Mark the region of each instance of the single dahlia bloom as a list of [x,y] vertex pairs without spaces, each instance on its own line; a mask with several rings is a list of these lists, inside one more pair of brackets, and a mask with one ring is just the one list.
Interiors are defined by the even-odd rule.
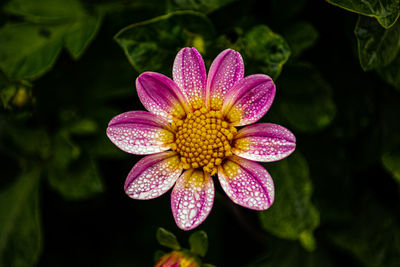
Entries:
[[[255,210],[267,210],[274,202],[274,185],[271,176],[262,166],[254,161],[270,162],[279,160],[288,156],[295,150],[296,142],[295,136],[288,130],[280,125],[269,123],[254,123],[264,116],[272,104],[275,94],[275,86],[269,75],[257,74],[244,77],[244,65],[241,55],[233,50],[227,49],[220,53],[212,63],[207,77],[204,61],[196,48],[184,48],[178,52],[173,65],[173,80],[159,73],[145,72],[136,79],[137,94],[147,111],[130,111],[114,117],[108,125],[107,134],[111,141],[123,151],[134,154],[148,155],[137,162],[128,175],[125,184],[125,191],[131,198],[144,200],[159,197],[174,186],[171,196],[171,207],[176,224],[183,230],[193,229],[204,221],[212,209],[214,197],[214,184],[212,176],[217,175],[223,190],[234,203]],[[237,131],[239,126],[245,126]]]

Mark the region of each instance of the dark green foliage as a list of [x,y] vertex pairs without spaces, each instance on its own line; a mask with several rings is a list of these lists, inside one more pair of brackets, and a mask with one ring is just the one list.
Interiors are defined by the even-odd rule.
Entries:
[[158,228],[156,235],[157,241],[158,241],[160,245],[167,247],[174,250],[178,250],[181,248],[178,241],[173,233],[172,233],[168,231],[163,228]]
[[171,8],[172,10],[176,9],[189,10],[187,9],[199,11],[206,13],[210,13],[224,6],[238,0],[216,0],[212,1],[208,0],[172,0]]
[[189,243],[191,248],[191,252],[200,256],[203,257],[206,255],[208,248],[208,238],[206,232],[202,231],[198,231],[189,236]]
[[0,267],[13,266],[32,266],[38,261],[42,244],[39,199],[39,187],[40,169],[36,166],[29,166],[30,169],[22,172],[17,181],[8,188],[0,193]]
[[304,50],[306,50],[314,45],[318,38],[318,33],[312,24],[305,22],[299,22],[292,25],[287,29],[283,32],[283,36],[288,43],[291,50],[291,56],[294,57],[301,55]]
[[364,15],[373,17],[377,19],[382,26],[386,28],[390,28],[397,20],[399,16],[400,10],[400,0],[365,0],[361,1],[357,0],[326,0],[328,2],[343,8],[350,11],[358,13]]
[[[291,52],[289,46],[286,42],[280,35],[275,33],[266,25],[257,25],[252,28],[245,34],[243,38],[238,41],[235,46],[248,60],[246,63],[248,72],[253,73],[261,72],[266,73],[275,79],[279,76],[283,66],[289,58]],[[258,69],[257,69],[253,66],[258,66]]]
[[203,14],[191,11],[178,11],[146,21],[127,26],[118,33],[115,37],[116,41],[120,44],[132,65],[138,72],[150,71],[157,71],[166,74],[171,73],[171,69],[174,57],[181,47],[189,46],[193,46],[203,53],[206,53],[206,44],[212,40],[214,31],[212,24]]
[[0,30],[0,67],[6,75],[13,79],[19,80],[36,78],[42,75],[51,68],[64,45],[74,59],[78,59],[96,34],[99,27],[101,18],[100,15],[89,15],[78,0],[69,1],[59,0],[55,1],[47,0],[41,0],[33,2],[24,0],[11,0],[4,8],[5,12],[23,17],[27,21],[23,23],[12,23],[4,25]]
[[[323,78],[316,68],[308,63],[300,62],[295,64],[291,64],[286,68],[286,72],[280,77],[279,82],[280,88],[286,97],[279,104],[281,115],[297,130],[301,132],[315,132],[328,126],[332,121],[335,115],[336,109],[332,96],[332,88]],[[298,84],[302,84],[301,88]]]
[[400,23],[397,23],[389,29],[385,29],[374,20],[360,15],[354,31],[357,38],[359,55],[361,65],[364,70],[370,70],[386,66],[392,62],[396,57],[400,48]]
[[275,177],[274,181],[276,189],[276,197],[273,206],[269,209],[260,213],[260,219],[263,227],[275,235],[282,238],[295,240],[299,239],[304,247],[308,250],[315,250],[315,241],[313,235],[313,231],[319,224],[319,214],[317,210],[310,200],[312,192],[312,184],[310,179],[310,175],[306,160],[297,152],[287,159],[283,160],[278,163],[264,165],[273,177]]
[[[329,236],[333,242],[342,248],[349,251],[366,266],[376,267],[379,266],[398,266],[400,262],[399,254],[400,250],[400,229],[397,220],[390,215],[388,208],[379,204],[380,203],[368,195],[361,199],[364,204],[368,205],[368,209],[358,211],[354,211],[353,218],[353,224],[348,230],[342,227],[331,232]],[[353,231],[353,235],[348,235],[349,231]]]

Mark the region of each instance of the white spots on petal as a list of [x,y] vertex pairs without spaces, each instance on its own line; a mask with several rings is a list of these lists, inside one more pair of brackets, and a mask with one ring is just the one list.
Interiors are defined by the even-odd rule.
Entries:
[[248,76],[238,82],[227,95],[225,100],[223,109],[227,117],[234,126],[241,126],[256,122],[268,111],[273,101],[275,94],[275,86],[271,78],[266,75],[257,74]]
[[110,126],[107,131],[107,134],[111,141],[122,150],[129,153],[138,154],[151,154],[160,152],[170,149],[168,143],[172,142],[174,137],[172,133],[167,130],[149,126],[147,127],[140,127],[140,125],[135,125],[121,124],[119,125]]
[[127,182],[125,186],[126,193],[133,199],[150,199],[155,198],[163,194],[172,187],[182,171],[179,158],[175,153],[164,152],[165,157],[164,158],[159,154],[145,157],[136,164],[127,177]]
[[242,59],[239,53],[230,49],[227,49],[220,53],[217,57],[213,62],[210,68],[207,83],[207,89],[209,92],[211,100],[211,109],[220,109],[219,103],[217,99],[223,99],[227,93],[233,86],[237,81],[243,78],[244,72],[244,64]]
[[183,118],[186,113],[187,104],[182,93],[176,84],[171,79],[164,75],[152,72],[145,72],[138,77],[136,81],[136,85],[139,98],[143,105],[151,112],[170,121],[174,118]]
[[199,109],[204,103],[205,98],[206,78],[206,72],[203,59],[196,49],[192,48],[183,48],[177,55],[174,62],[173,71],[173,80],[181,89],[186,98],[191,105],[195,109]]
[[236,161],[227,160],[219,169],[218,176],[222,187],[230,199],[237,204],[251,209],[260,210],[264,210],[270,207],[274,200],[274,185],[271,177],[267,171],[261,166],[259,164],[235,157],[230,157]]
[[193,169],[185,172],[178,180],[173,190],[171,197],[171,201],[172,209],[176,223],[182,230],[189,230],[195,228],[205,220],[212,208],[214,197],[214,185],[211,177],[207,175],[202,171]]
[[263,162],[267,162],[276,161],[281,159],[287,156],[294,151],[295,144],[286,140],[274,138],[266,137],[249,137],[245,139],[249,143],[249,147],[245,149],[235,148],[232,149],[233,153],[237,155],[251,160]]
[[276,161],[284,158],[291,154],[295,150],[296,142],[294,135],[288,130],[280,125],[269,123],[261,123],[248,126],[240,130],[237,136],[239,137],[234,142],[232,152],[237,155],[244,158],[256,161],[267,162]]

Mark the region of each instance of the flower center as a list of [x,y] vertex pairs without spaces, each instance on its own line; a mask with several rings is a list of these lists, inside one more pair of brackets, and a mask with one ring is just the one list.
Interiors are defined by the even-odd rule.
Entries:
[[224,120],[221,111],[209,110],[202,108],[192,113],[188,113],[185,119],[181,120],[175,119],[171,125],[176,129],[175,142],[171,147],[174,151],[178,152],[184,169],[196,168],[200,168],[212,175],[217,174],[217,168],[222,162],[223,158],[232,155],[231,148],[231,142],[237,131],[235,127],[230,126],[228,122]]

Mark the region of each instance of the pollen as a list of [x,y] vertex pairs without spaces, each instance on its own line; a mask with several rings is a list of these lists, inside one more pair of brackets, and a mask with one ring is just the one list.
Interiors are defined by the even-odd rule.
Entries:
[[184,169],[201,168],[211,175],[216,175],[218,166],[220,166],[224,158],[232,155],[231,148],[232,141],[234,136],[237,132],[236,128],[232,126],[226,121],[223,118],[221,111],[209,110],[204,107],[188,114],[183,120],[174,119],[171,125],[176,130],[175,139],[175,143],[170,147],[180,155],[181,163]]

